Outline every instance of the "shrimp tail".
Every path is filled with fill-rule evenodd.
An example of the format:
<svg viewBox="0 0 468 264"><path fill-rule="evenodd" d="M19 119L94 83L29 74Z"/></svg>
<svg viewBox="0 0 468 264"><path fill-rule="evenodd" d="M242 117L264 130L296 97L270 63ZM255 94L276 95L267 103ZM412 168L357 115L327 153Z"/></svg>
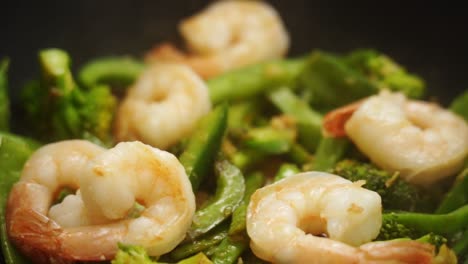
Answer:
<svg viewBox="0 0 468 264"><path fill-rule="evenodd" d="M352 115L359 107L362 103L362 101L359 101L352 103L336 109L326 114L323 120L323 133L325 136L337 138L346 136L345 125Z"/></svg>
<svg viewBox="0 0 468 264"><path fill-rule="evenodd" d="M435 255L435 249L433 245L426 243L420 243L422 242L407 240L409 241L394 240L396 241L387 241L373 242L362 245L360 248L362 254L360 257L361 263L386 263L390 261L398 263L417 263L422 264L427 263L427 264L431 263Z"/></svg>

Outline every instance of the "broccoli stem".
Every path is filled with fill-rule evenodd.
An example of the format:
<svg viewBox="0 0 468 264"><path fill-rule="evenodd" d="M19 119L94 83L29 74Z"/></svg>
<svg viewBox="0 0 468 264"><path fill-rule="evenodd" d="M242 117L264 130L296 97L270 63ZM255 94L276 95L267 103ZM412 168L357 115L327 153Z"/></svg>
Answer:
<svg viewBox="0 0 468 264"><path fill-rule="evenodd" d="M415 230L421 233L430 233L432 232L438 234L446 235L450 236L468 227L468 204L456 210L446 214L410 213L412 212L394 212L383 214L383 222L388 221L394 221L398 224L400 224L410 229Z"/></svg>

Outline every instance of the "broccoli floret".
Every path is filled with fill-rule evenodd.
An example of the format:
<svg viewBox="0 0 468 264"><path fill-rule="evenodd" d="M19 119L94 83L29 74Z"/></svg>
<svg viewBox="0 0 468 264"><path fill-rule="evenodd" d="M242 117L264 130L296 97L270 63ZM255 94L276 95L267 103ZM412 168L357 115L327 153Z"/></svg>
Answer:
<svg viewBox="0 0 468 264"><path fill-rule="evenodd" d="M463 240L468 224L468 204L452 212L445 214L414 213L412 212L399 212L383 213L382 227L376 240L388 240L402 238L417 239L421 241L430 243L438 247L444 244L451 246L457 247L457 252L465 252L468 246L459 242Z"/></svg>
<svg viewBox="0 0 468 264"><path fill-rule="evenodd" d="M112 94L110 89L106 86L96 86L89 90L79 88L73 79L70 67L70 59L67 53L61 50L55 49L49 49L39 52L39 58L41 69L42 77L40 81L32 81L25 86L22 93L22 98L25 109L26 116L29 120L28 125L28 130L35 137L46 141L50 141L74 138L85 138L106 143L110 141L110 133L111 125L116 105L116 98Z"/></svg>
<svg viewBox="0 0 468 264"><path fill-rule="evenodd" d="M338 163L331 172L352 181L363 180L367 181L363 187L376 192L381 196L383 208L387 210L420 211L429 211L433 209L434 205L433 198L422 189L407 182L401 178L400 178L398 173L392 173L379 169L373 165L368 163L360 162L353 160L343 160Z"/></svg>
<svg viewBox="0 0 468 264"><path fill-rule="evenodd" d="M386 89L403 92L403 93L412 98L419 98L423 96L425 91L425 82L419 77L413 74L408 73L404 68L389 57L374 50L363 49L365 50L358 50L351 53L345 57L345 62L350 66L363 74L375 85L380 89Z"/></svg>
<svg viewBox="0 0 468 264"><path fill-rule="evenodd" d="M129 245L127 245L120 243L118 244L119 250L115 257L111 262L113 264L154 264L157 262L153 262L147 254L147 253L143 247L139 246Z"/></svg>

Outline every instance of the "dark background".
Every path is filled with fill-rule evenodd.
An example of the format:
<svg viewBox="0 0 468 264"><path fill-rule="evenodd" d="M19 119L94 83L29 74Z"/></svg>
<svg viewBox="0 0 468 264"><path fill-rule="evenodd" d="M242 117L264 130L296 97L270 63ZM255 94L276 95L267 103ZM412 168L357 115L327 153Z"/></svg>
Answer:
<svg viewBox="0 0 468 264"><path fill-rule="evenodd" d="M278 0L270 1L280 13L291 35L290 55L299 55L316 48L338 52L346 52L356 48L374 48L387 54L405 66L410 71L420 75L428 82L429 94L446 103L461 91L468 88L468 19L466 9L452 2L408 1L299 1ZM178 40L177 24L181 18L187 17L207 5L210 1L191 0L187 1L123 0L104 1L94 0L70 1L46 1L3 1L0 8L0 57L9 56L11 60L10 76L13 97L26 79L33 78L37 73L37 50L53 46L67 50L72 55L74 69L89 59L97 56L130 54L140 56L155 44L168 40Z"/></svg>

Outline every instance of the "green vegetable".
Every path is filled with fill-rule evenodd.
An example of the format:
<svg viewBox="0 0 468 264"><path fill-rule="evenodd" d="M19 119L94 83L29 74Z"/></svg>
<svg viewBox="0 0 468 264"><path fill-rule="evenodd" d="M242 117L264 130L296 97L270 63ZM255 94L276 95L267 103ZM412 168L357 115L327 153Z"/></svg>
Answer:
<svg viewBox="0 0 468 264"><path fill-rule="evenodd" d="M321 136L321 132L322 116L310 108L307 103L299 98L289 89L285 88L281 88L273 91L269 95L270 99L276 107L280 109L283 113L293 117L297 123L298 135L298 139L308 151L314 152L319 143Z"/></svg>
<svg viewBox="0 0 468 264"><path fill-rule="evenodd" d="M374 50L362 49L364 50L355 50L345 57L344 60L350 67L357 70L361 73L380 90L387 89L394 91L398 91L403 93L410 98L420 98L424 95L425 89L425 83L421 78L413 74L408 73L404 68L389 57Z"/></svg>
<svg viewBox="0 0 468 264"><path fill-rule="evenodd" d="M283 163L280 167L274 178L274 180L275 182L288 177L296 174L300 172L301 170L294 164L287 163Z"/></svg>
<svg viewBox="0 0 468 264"><path fill-rule="evenodd" d="M239 204L244 195L245 187L244 178L241 171L236 167L227 161L223 160L221 161L217 161L215 165L216 173L218 175L217 188L213 201L205 207L197 211L194 216L192 225L188 232L189 237L193 239L209 231L228 217L229 217Z"/></svg>
<svg viewBox="0 0 468 264"><path fill-rule="evenodd" d="M260 172L254 172L247 176L245 180L245 192L242 200L232 214L232 218L229 229L229 236L235 236L241 234L245 231L246 227L246 218L248 203L249 205L251 195L258 189L263 186L265 180L265 176Z"/></svg>
<svg viewBox="0 0 468 264"><path fill-rule="evenodd" d="M291 146L290 150L287 154L290 160L300 166L305 165L309 163L313 160L313 156L301 145L294 142Z"/></svg>
<svg viewBox="0 0 468 264"><path fill-rule="evenodd" d="M291 59L272 61L256 64L228 72L224 74L215 77L207 81L211 99L214 104L228 100L232 101L252 97L264 93L264 92L281 86L294 84L293 83L303 66L304 60L302 57L297 59Z"/></svg>
<svg viewBox="0 0 468 264"><path fill-rule="evenodd" d="M228 236L217 246L210 252L207 252L207 255L211 256L211 259L214 264L234 264L238 262L238 259L242 253L248 246L248 239L245 238L236 240Z"/></svg>
<svg viewBox="0 0 468 264"><path fill-rule="evenodd" d="M8 131L9 129L10 113L10 105L8 95L9 97L8 88L8 80L7 73L9 64L9 60L8 59L4 59L0 61L0 131Z"/></svg>
<svg viewBox="0 0 468 264"><path fill-rule="evenodd" d="M25 139L11 134L4 133L0 133L0 205L0 236L2 252L4 257L5 264L16 264L29 263L13 246L8 239L6 228L5 209L8 193L15 182L19 180L23 166L26 161L33 152L39 145L35 142L29 139Z"/></svg>
<svg viewBox="0 0 468 264"><path fill-rule="evenodd" d="M175 249L170 252L170 257L175 260L180 260L187 257L200 252L205 251L214 246L220 243L223 239L227 237L228 233L227 229L229 229L227 225L223 223L215 228L211 231L204 235L192 241L178 245Z"/></svg>
<svg viewBox="0 0 468 264"><path fill-rule="evenodd" d="M82 90L75 84L70 69L70 59L67 53L61 50L55 49L42 50L39 54L39 58L42 74L42 78L41 82L35 81L29 83L23 88L22 98L28 120L29 130L35 138L39 138L47 142L65 139L76 138L84 138L88 133L107 144L110 140L110 135L111 125L116 105L116 100L107 86L97 86L88 91Z"/></svg>
<svg viewBox="0 0 468 264"><path fill-rule="evenodd" d="M192 190L197 190L204 177L208 174L217 154L220 149L227 125L228 113L228 108L227 104L223 104L218 106L210 113L202 119L187 143L187 146L185 150L181 155L179 159L184 167L192 185Z"/></svg>
<svg viewBox="0 0 468 264"><path fill-rule="evenodd" d="M392 173L379 169L371 164L350 160L344 160L339 162L331 172L341 176L352 181L365 180L366 182L363 187L375 191L381 196L384 210L425 211L432 209L433 203L428 193L425 192L419 188L405 181L399 177L398 173Z"/></svg>
<svg viewBox="0 0 468 264"><path fill-rule="evenodd" d="M437 236L442 236L448 240L452 244L457 245L457 252L466 252L468 249L468 243L465 243L464 236L468 227L468 204L456 210L449 213L443 214L414 213L410 212L394 212L383 214L382 226L377 240L386 240L404 237L414 239L424 235L432 233L436 235L435 241L443 241L443 239Z"/></svg>
<svg viewBox="0 0 468 264"><path fill-rule="evenodd" d="M285 153L289 151L294 140L294 131L289 130L285 129L277 129L270 126L265 126L261 127L257 127L249 129L246 134L242 145L247 148L263 154L281 154Z"/></svg>
<svg viewBox="0 0 468 264"><path fill-rule="evenodd" d="M450 110L461 116L468 122L468 90L465 90L452 101L449 107Z"/></svg>
<svg viewBox="0 0 468 264"><path fill-rule="evenodd" d="M119 250L116 255L114 259L110 262L113 264L155 264L147 254L146 250L143 247L139 246L131 245L127 245L120 243L118 243Z"/></svg>
<svg viewBox="0 0 468 264"><path fill-rule="evenodd" d="M143 71L145 67L143 63L129 56L125 56L121 57L109 57L97 58L84 65L80 70L78 74L78 81L86 87L90 89L98 85L107 85L113 87L125 88L133 83Z"/></svg>
<svg viewBox="0 0 468 264"><path fill-rule="evenodd" d="M199 253L191 257L178 262L177 264L211 264L213 263L206 255L202 253Z"/></svg>
<svg viewBox="0 0 468 264"><path fill-rule="evenodd" d="M310 104L315 108L329 110L349 103L378 92L378 88L374 85L362 74L347 65L340 57L321 51L316 51L308 59L301 73L298 78L299 87L303 89Z"/></svg>
<svg viewBox="0 0 468 264"><path fill-rule="evenodd" d="M320 141L319 145L315 154L313 165L313 169L319 171L328 171L334 168L338 161L340 161L344 156L349 147L350 147L351 143L347 138L337 138L323 137Z"/></svg>
<svg viewBox="0 0 468 264"><path fill-rule="evenodd" d="M451 189L445 194L444 198L435 212L439 214L448 213L468 203L468 166L460 174L460 180L455 182Z"/></svg>

